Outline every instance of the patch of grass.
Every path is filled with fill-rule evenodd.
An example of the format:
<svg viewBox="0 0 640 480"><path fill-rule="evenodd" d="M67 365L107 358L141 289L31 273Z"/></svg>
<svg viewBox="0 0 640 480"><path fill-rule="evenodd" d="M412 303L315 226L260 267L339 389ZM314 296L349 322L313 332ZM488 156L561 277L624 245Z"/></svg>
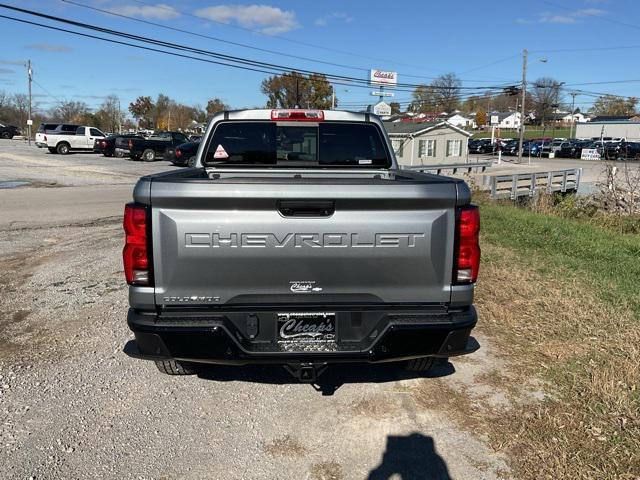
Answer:
<svg viewBox="0 0 640 480"><path fill-rule="evenodd" d="M635 479L640 477L640 291L640 236L619 234L581 221L545 215L513 206L484 204L481 208L483 261L476 299L480 317L479 328L492 338L508 366L506 377L515 385L525 385L530 378L541 377L547 382L550 395L536 402L525 396L514 401L510 410L475 409L474 415L482 422L493 445L509 454L514 477L528 479L551 478L591 479Z"/></svg>
<svg viewBox="0 0 640 480"><path fill-rule="evenodd" d="M566 271L569 277L581 279L597 292L598 296L613 305L628 305L640 318L640 235L617 234L598 226L575 220L540 214L513 206L487 204L481 206L483 241L516 251L527 264L542 272L549 270Z"/></svg>

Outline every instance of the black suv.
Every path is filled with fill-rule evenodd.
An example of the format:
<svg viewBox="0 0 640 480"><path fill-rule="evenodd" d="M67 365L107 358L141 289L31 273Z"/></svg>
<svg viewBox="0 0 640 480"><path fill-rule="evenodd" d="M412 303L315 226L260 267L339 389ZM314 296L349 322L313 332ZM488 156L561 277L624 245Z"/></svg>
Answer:
<svg viewBox="0 0 640 480"><path fill-rule="evenodd" d="M9 125L0 124L0 138L5 139L10 139L16 136L20 135L20 131L17 127Z"/></svg>

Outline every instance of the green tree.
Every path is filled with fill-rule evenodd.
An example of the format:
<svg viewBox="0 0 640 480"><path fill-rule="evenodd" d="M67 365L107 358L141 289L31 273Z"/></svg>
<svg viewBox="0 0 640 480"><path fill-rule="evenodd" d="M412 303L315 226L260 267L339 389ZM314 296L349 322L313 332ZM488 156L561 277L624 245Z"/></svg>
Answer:
<svg viewBox="0 0 640 480"><path fill-rule="evenodd" d="M152 121L151 114L154 109L154 104L150 96L141 96L129 105L129 110L132 115L137 121L140 127L148 128L152 127Z"/></svg>
<svg viewBox="0 0 640 480"><path fill-rule="evenodd" d="M222 111L229 110L229 106L220 99L216 97L217 98L211 99L207 102L206 110L206 114L208 118L212 117L216 113Z"/></svg>
<svg viewBox="0 0 640 480"><path fill-rule="evenodd" d="M611 95L605 95L597 98L590 111L593 115L613 115L611 116L635 115L638 102L637 97L623 97Z"/></svg>
<svg viewBox="0 0 640 480"><path fill-rule="evenodd" d="M313 74L307 77L297 72L293 71L288 73L280 75L275 75L263 80L261 87L261 92L267 96L267 108L304 108L327 109L331 108L333 88L324 75L319 75Z"/></svg>

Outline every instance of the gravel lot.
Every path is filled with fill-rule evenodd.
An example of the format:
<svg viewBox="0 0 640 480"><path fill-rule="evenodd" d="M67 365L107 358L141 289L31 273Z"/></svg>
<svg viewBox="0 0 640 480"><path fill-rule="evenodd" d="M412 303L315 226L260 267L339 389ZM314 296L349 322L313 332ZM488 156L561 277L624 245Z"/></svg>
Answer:
<svg viewBox="0 0 640 480"><path fill-rule="evenodd" d="M408 375L393 365L333 367L322 377L319 388L292 382L290 376L279 367L213 368L197 376L178 378L161 375L151 363L132 360L120 351L131 335L126 325L127 292L121 268L121 212L139 175L170 169L165 161L150 164L103 157L92 154L54 155L21 142L0 141L0 181L30 181L30 186L0 190L0 462L3 479L133 478L138 479L254 479L352 479L423 478L488 479L509 477L504 459L487 447L485 439L453 411L439 405L442 392L462 392L478 402L504 402L504 394L482 380L501 363L493 356L490 339L479 338L483 347L477 354L441 365L432 379Z"/></svg>

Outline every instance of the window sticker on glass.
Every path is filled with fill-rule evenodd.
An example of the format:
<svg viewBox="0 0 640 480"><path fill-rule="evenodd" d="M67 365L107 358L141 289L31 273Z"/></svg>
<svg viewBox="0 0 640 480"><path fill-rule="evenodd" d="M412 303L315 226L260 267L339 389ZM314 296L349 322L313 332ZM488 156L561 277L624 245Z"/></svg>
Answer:
<svg viewBox="0 0 640 480"><path fill-rule="evenodd" d="M370 165L372 164L372 160L370 159L361 159L357 162L361 165Z"/></svg>
<svg viewBox="0 0 640 480"><path fill-rule="evenodd" d="M214 154L214 158L217 159L225 159L229 157L229 156L225 150L222 145L219 144Z"/></svg>

